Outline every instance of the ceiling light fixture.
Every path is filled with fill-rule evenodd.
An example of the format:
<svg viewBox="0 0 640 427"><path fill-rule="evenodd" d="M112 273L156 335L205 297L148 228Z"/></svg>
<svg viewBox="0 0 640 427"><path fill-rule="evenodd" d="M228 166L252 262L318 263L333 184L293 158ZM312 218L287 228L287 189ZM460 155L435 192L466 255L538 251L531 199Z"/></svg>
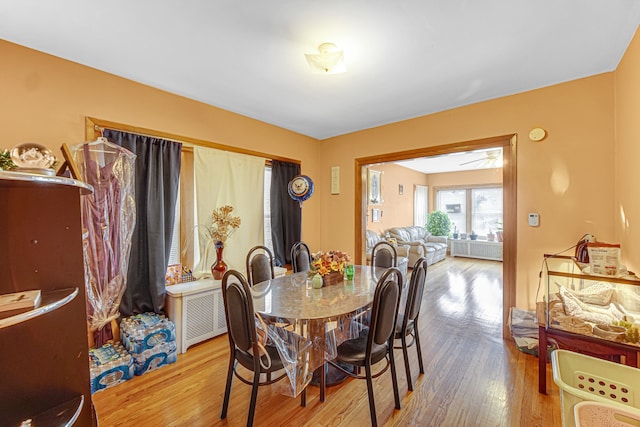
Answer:
<svg viewBox="0 0 640 427"><path fill-rule="evenodd" d="M344 60L344 52L334 44L330 43L323 43L318 48L319 53L309 54L304 54L313 73L330 74L338 74L346 71L346 66Z"/></svg>

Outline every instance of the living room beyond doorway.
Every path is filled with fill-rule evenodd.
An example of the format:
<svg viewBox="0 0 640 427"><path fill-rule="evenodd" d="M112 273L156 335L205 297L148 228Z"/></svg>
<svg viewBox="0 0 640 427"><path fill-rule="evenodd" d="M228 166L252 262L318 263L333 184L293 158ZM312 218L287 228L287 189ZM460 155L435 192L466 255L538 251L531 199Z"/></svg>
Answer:
<svg viewBox="0 0 640 427"><path fill-rule="evenodd" d="M457 181L459 187L470 187L462 182L464 174L486 173L488 177L487 187L500 188L502 196L503 219L498 227L504 231L503 254L503 337L507 337L509 333L507 323L509 308L515 305L516 179L516 135L506 135L497 137L425 148L411 151L388 153L370 157L356 159L356 169L361 179L356 180L356 194L360 196L355 199L356 248L362 248L358 254L362 257L366 250L365 237L367 229L383 234L386 228L403 225L413 225L414 219L410 218L411 224L394 224L395 220L407 222L406 211L402 220L394 214L394 210L406 210L406 201L410 200L413 207L413 188L415 183L393 181L394 169L410 168L421 160L435 161L441 169L437 172L438 178L433 180L432 185L425 179L428 195L428 211L437 210L436 189L447 187L440 178L447 177L450 183L452 174L463 176ZM456 166L472 166L471 171L447 171L442 169L446 163ZM470 217L463 229L475 226ZM371 189L376 190L377 200L371 199ZM371 176L377 177L376 188L372 186ZM489 232L488 227L481 239L488 239Z"/></svg>

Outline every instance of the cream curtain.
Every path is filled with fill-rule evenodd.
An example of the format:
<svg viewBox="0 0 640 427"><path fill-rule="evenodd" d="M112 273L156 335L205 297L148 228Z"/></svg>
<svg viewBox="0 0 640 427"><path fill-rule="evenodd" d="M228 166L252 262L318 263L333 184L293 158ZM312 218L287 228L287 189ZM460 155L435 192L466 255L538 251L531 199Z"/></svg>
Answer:
<svg viewBox="0 0 640 427"><path fill-rule="evenodd" d="M428 213L428 186L419 185L415 185L414 194L414 226L425 226L427 221Z"/></svg>
<svg viewBox="0 0 640 427"><path fill-rule="evenodd" d="M231 205L234 209L232 215L241 217L241 225L228 239L225 246L223 258L230 268L245 273L245 257L251 247L264 244L264 172L266 159L254 156L195 146L194 151L195 175L195 191L197 224L210 226L212 210L225 205ZM216 260L215 249L212 244L205 260L205 249L208 243L204 236L205 227L200 227L196 231L200 238L197 244L200 249L200 257L194 272L197 278L209 275L211 266Z"/></svg>

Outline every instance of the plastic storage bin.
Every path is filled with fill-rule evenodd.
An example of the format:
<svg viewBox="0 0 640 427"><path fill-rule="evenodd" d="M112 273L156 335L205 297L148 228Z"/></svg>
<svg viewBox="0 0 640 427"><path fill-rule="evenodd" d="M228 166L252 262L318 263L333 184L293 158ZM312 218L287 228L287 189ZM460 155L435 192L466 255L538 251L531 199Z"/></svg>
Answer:
<svg viewBox="0 0 640 427"><path fill-rule="evenodd" d="M640 370L632 367L565 350L554 350L551 357L554 383L560 388L562 419L563 426L575 426L574 417L574 405L584 401L592 401L610 404L621 409L630 408L640 408L639 396L640 392Z"/></svg>
<svg viewBox="0 0 640 427"><path fill-rule="evenodd" d="M640 426L640 410L631 407L623 409L608 403L595 402L591 401L585 401L575 405L574 409L575 421L576 427L627 427Z"/></svg>

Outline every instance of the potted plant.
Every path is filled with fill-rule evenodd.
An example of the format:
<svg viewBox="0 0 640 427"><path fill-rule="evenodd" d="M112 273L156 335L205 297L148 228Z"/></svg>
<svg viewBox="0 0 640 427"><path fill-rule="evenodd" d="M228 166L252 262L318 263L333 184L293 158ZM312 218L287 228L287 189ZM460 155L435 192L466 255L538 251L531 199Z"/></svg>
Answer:
<svg viewBox="0 0 640 427"><path fill-rule="evenodd" d="M428 216L426 228L433 236L448 236L451 230L451 222L449 216L445 212L439 211L432 211Z"/></svg>
<svg viewBox="0 0 640 427"><path fill-rule="evenodd" d="M470 240L477 240L478 235L472 230L471 234L469 236Z"/></svg>
<svg viewBox="0 0 640 427"><path fill-rule="evenodd" d="M489 232L487 236L487 240L490 241L494 241L496 236L492 231L493 230L489 229Z"/></svg>
<svg viewBox="0 0 640 427"><path fill-rule="evenodd" d="M453 239L458 239L459 237L459 233L457 227L454 223L453 228L453 233L452 235Z"/></svg>

